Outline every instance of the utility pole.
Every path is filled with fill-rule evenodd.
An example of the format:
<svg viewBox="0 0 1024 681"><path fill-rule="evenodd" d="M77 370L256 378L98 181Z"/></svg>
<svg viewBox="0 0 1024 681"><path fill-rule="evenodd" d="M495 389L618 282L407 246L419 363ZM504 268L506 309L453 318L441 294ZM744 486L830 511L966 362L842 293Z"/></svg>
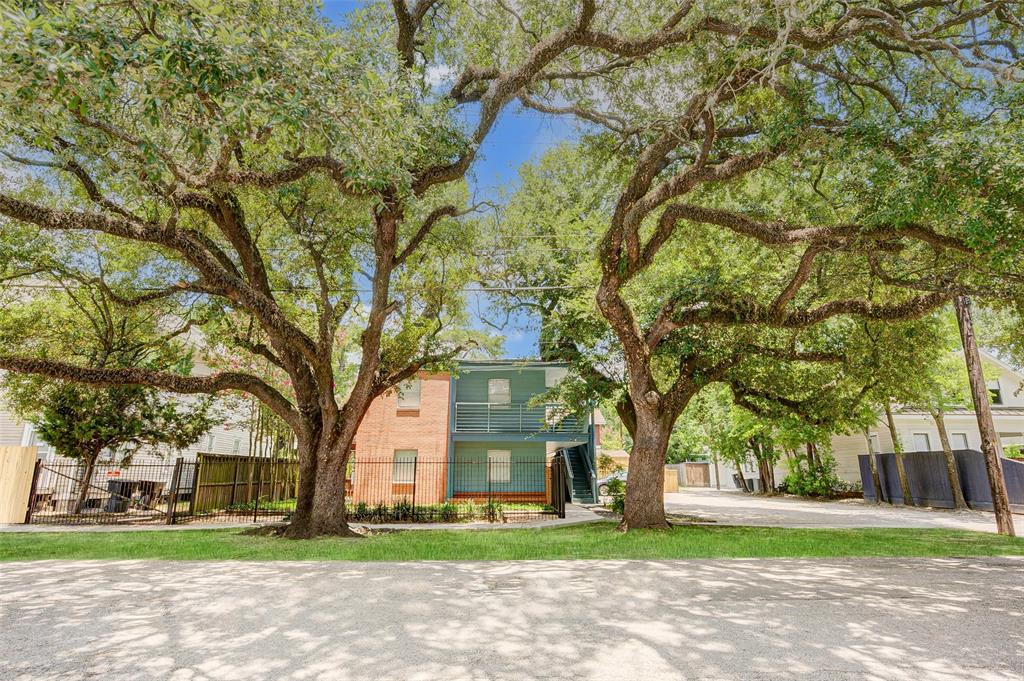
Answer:
<svg viewBox="0 0 1024 681"><path fill-rule="evenodd" d="M961 336L972 395L980 433L983 453L990 486L998 533L1010 536L1015 536L1013 521L1000 460L1001 456L1001 448L992 418L987 385L985 381L973 325L970 299L964 296L958 296L953 300Z"/></svg>

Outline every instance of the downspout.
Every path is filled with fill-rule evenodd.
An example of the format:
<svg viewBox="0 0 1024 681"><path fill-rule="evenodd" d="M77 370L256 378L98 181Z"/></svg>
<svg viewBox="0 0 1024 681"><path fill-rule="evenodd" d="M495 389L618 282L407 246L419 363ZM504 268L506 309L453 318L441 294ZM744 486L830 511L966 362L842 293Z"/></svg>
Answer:
<svg viewBox="0 0 1024 681"><path fill-rule="evenodd" d="M456 381L454 374L450 374L449 383L449 401L447 443L448 443L447 450L448 468L446 498L450 500L454 497L454 466L455 462L454 453L455 411Z"/></svg>
<svg viewBox="0 0 1024 681"><path fill-rule="evenodd" d="M594 410L592 406L589 416L590 422L588 436L588 453L589 469L591 492L591 498L596 502L598 498L597 480L596 443L596 436L594 418Z"/></svg>

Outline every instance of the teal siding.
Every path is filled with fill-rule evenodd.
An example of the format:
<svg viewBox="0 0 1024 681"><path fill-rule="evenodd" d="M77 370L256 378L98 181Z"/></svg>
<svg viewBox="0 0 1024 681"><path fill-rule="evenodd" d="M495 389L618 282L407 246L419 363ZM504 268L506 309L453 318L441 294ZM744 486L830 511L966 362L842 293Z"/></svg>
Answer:
<svg viewBox="0 0 1024 681"><path fill-rule="evenodd" d="M547 389L545 385L545 371L541 369L524 369L520 370L494 371L479 370L475 371L462 371L455 380L455 400L459 402L475 402L486 403L488 399L487 383L490 378L499 378L508 379L510 383L511 397L512 403L525 403L531 400L534 396L544 393Z"/></svg>
<svg viewBox="0 0 1024 681"><path fill-rule="evenodd" d="M494 479L501 478L503 472L507 473L508 482L500 482L493 480L490 485L490 492L545 492L546 445L542 442L454 442L454 462L451 473L453 480L453 493L468 492L488 492L487 467L487 450L511 450L511 463L507 471L493 470Z"/></svg>

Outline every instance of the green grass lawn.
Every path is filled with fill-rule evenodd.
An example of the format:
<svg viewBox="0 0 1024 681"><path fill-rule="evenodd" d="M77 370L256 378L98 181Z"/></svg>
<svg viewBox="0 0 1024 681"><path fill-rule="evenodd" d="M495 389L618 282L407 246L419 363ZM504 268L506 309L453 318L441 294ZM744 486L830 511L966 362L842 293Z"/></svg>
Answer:
<svg viewBox="0 0 1024 681"><path fill-rule="evenodd" d="M125 532L0 533L0 561L58 559L289 560L349 560L372 561L419 560L624 559L740 558L749 557L877 557L1024 555L1024 539L1011 539L992 534L943 530L863 529L856 530L790 529L735 527L679 526L667 531L636 531L622 534L609 521L594 524L544 529L508 529L484 531L420 530L383 534L363 539L324 539L297 541L273 537L244 535L237 529Z"/></svg>

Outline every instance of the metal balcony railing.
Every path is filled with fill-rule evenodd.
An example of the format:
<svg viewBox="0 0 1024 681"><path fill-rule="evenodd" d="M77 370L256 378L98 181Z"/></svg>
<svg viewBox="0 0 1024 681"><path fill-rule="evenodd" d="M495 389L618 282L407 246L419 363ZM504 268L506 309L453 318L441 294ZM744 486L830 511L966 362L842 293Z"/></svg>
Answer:
<svg viewBox="0 0 1024 681"><path fill-rule="evenodd" d="M564 405L552 404L529 406L525 403L498 404L471 402L455 402L455 432L476 433L537 433L542 432L565 433L586 433L587 425L586 421L580 419Z"/></svg>

